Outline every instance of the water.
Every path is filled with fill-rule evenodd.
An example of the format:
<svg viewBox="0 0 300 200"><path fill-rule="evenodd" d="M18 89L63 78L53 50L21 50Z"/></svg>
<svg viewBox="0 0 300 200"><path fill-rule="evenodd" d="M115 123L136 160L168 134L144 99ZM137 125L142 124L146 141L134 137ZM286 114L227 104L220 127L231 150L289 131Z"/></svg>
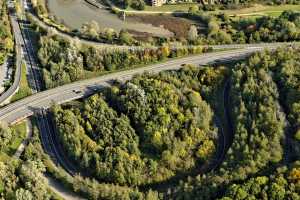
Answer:
<svg viewBox="0 0 300 200"><path fill-rule="evenodd" d="M169 37L173 35L171 32L161 27L155 27L149 24L137 23L133 21L123 21L118 18L118 16L105 9L99 9L87 3L83 0L47 0L48 7L50 14L56 16L60 20L67 26L72 29L80 29L83 24L87 22L96 21L101 28L112 28L117 31L119 31L122 29L127 29L142 32L146 32L152 34L156 36L162 36Z"/></svg>

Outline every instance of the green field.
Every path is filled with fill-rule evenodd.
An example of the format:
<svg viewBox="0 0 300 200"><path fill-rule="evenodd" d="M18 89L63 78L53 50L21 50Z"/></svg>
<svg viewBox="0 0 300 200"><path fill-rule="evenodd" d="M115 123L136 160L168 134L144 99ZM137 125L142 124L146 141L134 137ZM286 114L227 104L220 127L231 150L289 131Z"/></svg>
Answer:
<svg viewBox="0 0 300 200"><path fill-rule="evenodd" d="M300 11L300 5L288 5L270 6L258 5L254 5L254 6L247 8L235 10L221 10L211 12L213 13L222 13L220 12L226 13L230 15L234 15L242 17L253 16L261 16L265 15L272 16L279 16L283 11L287 10Z"/></svg>
<svg viewBox="0 0 300 200"><path fill-rule="evenodd" d="M241 16L239 17L256 16L261 16L265 15L274 16L279 16L283 11L287 10L300 11L300 5L278 5L270 6L258 4L256 4L252 6L253 7L238 9L226 10L208 11L211 13L226 13L230 15ZM165 5L158 7L146 6L144 11L139 11L142 15L142 13L147 14L147 11L164 12L174 12L178 11L183 12L187 12L191 6L196 5L198 5L195 3L184 3L180 4L175 4ZM132 11L135 9L129 8L128 7L127 11Z"/></svg>
<svg viewBox="0 0 300 200"><path fill-rule="evenodd" d="M12 97L11 102L13 102L19 100L32 94L31 90L28 84L26 73L26 67L24 63L22 65L22 69L21 69L22 71L21 80L18 92Z"/></svg>
<svg viewBox="0 0 300 200"><path fill-rule="evenodd" d="M175 4L165 5L159 7L147 6L145 7L145 11L153 11L170 12L182 11L186 12L190 9L189 8L195 5L198 5L195 3L183 3L179 4Z"/></svg>
<svg viewBox="0 0 300 200"><path fill-rule="evenodd" d="M25 138L27 134L27 123L28 122L24 121L20 123L12 126L11 128L13 131L13 139L11 143L7 152L9 155L13 155L20 145Z"/></svg>
<svg viewBox="0 0 300 200"><path fill-rule="evenodd" d="M13 156L16 151L24 139L25 139L27 130L27 123L28 122L24 121L20 123L12 126L11 127L13 135L12 139L9 145L1 152L0 153L0 161L4 161L4 162L9 160L11 156Z"/></svg>

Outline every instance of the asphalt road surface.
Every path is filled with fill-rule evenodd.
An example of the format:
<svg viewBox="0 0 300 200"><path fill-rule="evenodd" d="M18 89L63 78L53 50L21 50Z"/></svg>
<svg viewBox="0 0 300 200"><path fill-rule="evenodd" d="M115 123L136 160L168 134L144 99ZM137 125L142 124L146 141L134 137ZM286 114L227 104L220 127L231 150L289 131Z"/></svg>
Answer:
<svg viewBox="0 0 300 200"><path fill-rule="evenodd" d="M230 60L239 59L254 52L263 50L263 47L248 47L250 48L239 49L219 52L209 53L172 60L167 62L134 69L113 73L91 79L76 82L38 93L6 106L6 107L0 109L0 120L11 124L15 123L27 117L31 116L40 112L41 110L49 108L53 103L60 104L87 96L92 94L99 89L103 87L109 86L111 81L116 79L122 81L130 79L133 75L148 72L155 73L166 70L173 70L181 68L183 64L205 65L223 60Z"/></svg>
<svg viewBox="0 0 300 200"><path fill-rule="evenodd" d="M19 21L15 15L11 12L12 25L17 46L17 61L19 72L16 73L16 83L20 80L20 69L22 56L21 51L23 52L27 69L29 74L28 79L33 92L33 95L8 105L0 109L0 120L9 124L14 124L32 115L36 115L39 128L44 149L53 159L57 163L61 165L70 175L77 171L68 160L58 141L56 130L51 117L46 111L53 103L60 104L91 95L104 87L110 86L111 81L116 80L124 81L132 78L132 76L146 72L156 73L167 70L175 70L180 68L185 64L191 64L199 66L213 63L221 61L230 61L240 59L254 52L263 50L264 48L272 49L286 44L284 43L240 45L227 45L211 46L215 49L227 49L227 51L208 53L171 60L167 62L119 72L111 73L100 77L76 82L52 89L43 91L43 82L39 67L34 44L30 35L30 32L26 24L26 20ZM19 84L14 84L8 95L13 93L15 89ZM102 45L104 47L113 47L105 44L93 42L92 44ZM124 46L120 47L114 45L113 48L124 48ZM66 34L64 37L74 38ZM80 42L85 42L85 40L80 40ZM29 7L27 5L23 7ZM229 49L236 48L233 50Z"/></svg>
<svg viewBox="0 0 300 200"><path fill-rule="evenodd" d="M17 16L16 16L14 11L13 10L13 4L10 0L8 3L9 12L11 23L11 24L14 34L16 50L16 68L14 77L14 81L11 87L0 96L0 103L1 105L5 103L10 97L18 91L21 78L21 73L22 53L22 48L24 45L21 34L21 31L18 26L17 20Z"/></svg>

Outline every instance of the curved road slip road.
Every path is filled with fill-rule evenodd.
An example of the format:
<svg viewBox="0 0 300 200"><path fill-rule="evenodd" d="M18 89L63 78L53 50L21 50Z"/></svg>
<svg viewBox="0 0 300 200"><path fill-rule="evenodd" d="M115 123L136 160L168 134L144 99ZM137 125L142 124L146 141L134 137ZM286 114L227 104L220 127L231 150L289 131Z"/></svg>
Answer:
<svg viewBox="0 0 300 200"><path fill-rule="evenodd" d="M232 50L224 52L217 52L177 59L160 64L151 65L146 67L113 73L92 79L81 81L66 85L42 92L38 93L9 105L1 109L0 110L0 121L4 121L10 124L13 124L23 119L35 114L39 114L44 111L45 108L49 108L53 102L59 104L84 97L92 94L103 87L109 86L111 81L117 79L123 81L130 79L136 74L147 72L151 72L155 73L166 70L172 70L181 68L183 64L205 65L223 60L230 60L239 59L254 52L263 50L265 48L257 47L250 47L244 49ZM73 169L65 169L69 172ZM63 160L65 158L58 158Z"/></svg>
<svg viewBox="0 0 300 200"><path fill-rule="evenodd" d="M109 74L104 76L88 80L77 82L42 92L36 94L7 106L0 110L0 120L4 121L10 124L15 123L31 115L38 114L40 123L39 127L41 130L42 138L46 138L44 146L52 149L48 151L56 155L52 155L57 161L60 164L65 168L65 170L71 174L75 171L72 165L69 165L66 158L59 153L60 149L53 140L57 135L51 126L51 120L44 109L49 107L53 101L58 104L87 96L92 94L102 87L110 86L109 82L115 79L124 80L130 79L133 75L147 71L154 72L181 68L181 64L187 64L204 65L212 62L216 62L221 59L225 60L240 59L240 58L256 51L262 50L264 48L274 48L285 44L283 43L277 43L273 44L263 44L241 45L226 45L212 46L216 49L221 48L245 48L240 50L234 50L223 52L212 53L178 59L161 64L151 65L146 67ZM28 54L33 57L27 65L27 67L34 67L35 65L34 61L35 57L31 42L25 29L21 26L23 30L24 43ZM39 77L33 73L33 87L37 92L40 90ZM95 42L91 44L103 45L102 43ZM19 32L15 32L15 35L22 36ZM104 45L102 46L105 47L109 46ZM75 40L72 36L71 39ZM86 40L80 40L81 42Z"/></svg>
<svg viewBox="0 0 300 200"><path fill-rule="evenodd" d="M228 94L228 88L229 82L230 81L226 80L222 89L222 95L219 100L219 103L222 103L224 108L223 112L225 120L223 124L219 117L215 115L214 118L215 124L218 129L218 143L215 155L207 162L195 168L189 172L185 173L177 174L169 179L158 183L152 183L137 187L143 191L148 191L149 189L154 190L160 192L167 191L171 191L172 196L169 196L169 194L165 194L164 199L176 199L176 191L174 187L180 182L178 181L183 181L187 179L187 177L195 177L200 174L205 174L218 168L224 159L228 149L231 144L230 138L233 136L233 132L230 126L230 120L228 115L229 111L226 103L228 102L229 95ZM227 124L227 128L225 124Z"/></svg>

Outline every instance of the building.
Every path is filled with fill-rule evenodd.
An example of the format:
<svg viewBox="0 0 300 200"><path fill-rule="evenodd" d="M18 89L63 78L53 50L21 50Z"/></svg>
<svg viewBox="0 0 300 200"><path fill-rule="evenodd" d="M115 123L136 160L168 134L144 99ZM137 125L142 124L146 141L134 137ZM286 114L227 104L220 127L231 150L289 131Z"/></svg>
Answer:
<svg viewBox="0 0 300 200"><path fill-rule="evenodd" d="M151 0L151 5L154 7L163 6L161 5L168 4L175 4L186 3L190 3L200 1L198 0ZM209 2L213 1L214 0L209 0ZM205 0L201 0L203 1Z"/></svg>
<svg viewBox="0 0 300 200"><path fill-rule="evenodd" d="M151 2L152 6L156 7L161 6L162 6L162 5L167 3L167 0L151 0Z"/></svg>

